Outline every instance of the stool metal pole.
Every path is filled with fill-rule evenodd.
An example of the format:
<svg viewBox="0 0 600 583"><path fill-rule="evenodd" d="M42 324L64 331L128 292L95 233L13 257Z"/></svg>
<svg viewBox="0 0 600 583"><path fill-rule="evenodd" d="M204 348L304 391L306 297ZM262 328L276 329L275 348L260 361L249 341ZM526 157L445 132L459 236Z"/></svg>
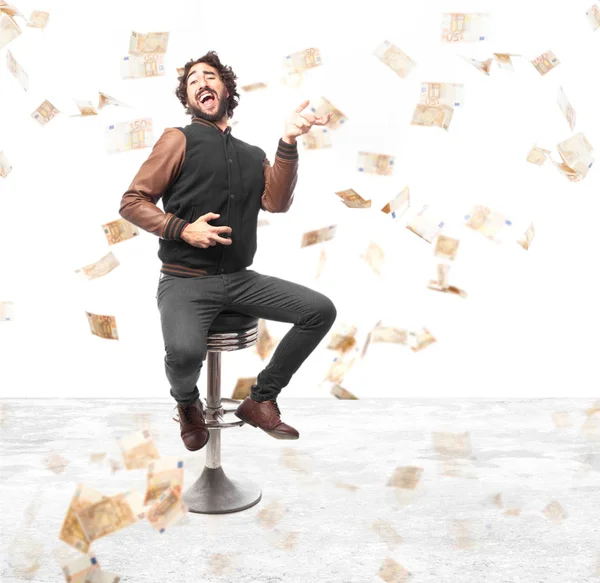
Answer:
<svg viewBox="0 0 600 583"><path fill-rule="evenodd" d="M206 415L207 419L218 421L215 417L220 417L219 411L221 407L221 352L208 351L207 360L207 401ZM206 459L206 467L215 469L221 467L221 428L212 428L208 422L210 438L207 444Z"/></svg>
<svg viewBox="0 0 600 583"><path fill-rule="evenodd" d="M247 480L230 480L221 466L221 430L228 427L239 426L244 423L239 421L228 423L222 422L223 414L229 412L223 409L221 399L221 350L234 350L242 348L256 341L256 329L243 335L237 334L215 334L211 338L216 344L223 343L208 350L207 359L207 396L205 412L206 425L211 435L206 446L206 462L203 472L193 485L181 496L190 513L221 514L242 511L255 505L262 499L262 492L259 486Z"/></svg>

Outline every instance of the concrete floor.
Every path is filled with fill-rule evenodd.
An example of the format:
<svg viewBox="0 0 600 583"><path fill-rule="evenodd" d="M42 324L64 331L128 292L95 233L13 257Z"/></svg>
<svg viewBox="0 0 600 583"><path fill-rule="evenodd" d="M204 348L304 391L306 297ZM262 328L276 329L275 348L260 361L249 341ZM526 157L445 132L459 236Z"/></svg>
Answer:
<svg viewBox="0 0 600 583"><path fill-rule="evenodd" d="M277 441L254 427L236 427L223 431L223 468L231 478L247 478L261 484L263 496L259 504L245 511L224 515L189 514L161 535L145 520L93 542L91 549L103 570L120 575L122 582L149 583L245 582L268 583L321 583L432 582L452 583L549 582L572 583L600 581L600 404L587 400L474 401L279 399L283 419L300 430L299 441ZM18 401L13 399L1 401L1 581L64 582L61 563L81 554L57 538L76 485L82 482L108 496L133 488L144 494L146 470L112 470L111 460L120 460L116 438L148 425L162 456L181 456L185 465L184 491L198 477L204 464L205 450L191 455L180 441L178 425L171 420L173 401L39 399ZM45 466L51 453L62 455L66 467L52 471ZM463 434L455 447L438 434ZM89 463L92 452L108 452L102 463ZM402 477L399 466L420 467ZM29 577L23 569L38 560Z"/></svg>

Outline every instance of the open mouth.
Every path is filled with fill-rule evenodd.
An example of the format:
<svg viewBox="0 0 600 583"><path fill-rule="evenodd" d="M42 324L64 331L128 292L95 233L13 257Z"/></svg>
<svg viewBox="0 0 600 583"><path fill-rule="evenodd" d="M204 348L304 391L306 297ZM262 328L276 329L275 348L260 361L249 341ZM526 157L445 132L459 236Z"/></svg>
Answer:
<svg viewBox="0 0 600 583"><path fill-rule="evenodd" d="M214 95L210 93L203 93L198 100L201 104L206 106L209 107L213 105L216 103L216 99Z"/></svg>

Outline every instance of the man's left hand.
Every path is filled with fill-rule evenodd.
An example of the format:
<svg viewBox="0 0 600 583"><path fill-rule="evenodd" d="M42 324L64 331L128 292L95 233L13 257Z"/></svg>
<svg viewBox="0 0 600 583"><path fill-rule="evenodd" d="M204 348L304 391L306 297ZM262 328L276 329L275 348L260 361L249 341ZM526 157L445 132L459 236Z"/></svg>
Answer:
<svg viewBox="0 0 600 583"><path fill-rule="evenodd" d="M330 121L332 114L331 112L322 117L318 117L310 113L301 114L302 110L306 108L310 102L309 100L305 100L285 122L284 137L284 141L288 141L290 143L295 143L297 137L307 133L313 125L324 126Z"/></svg>

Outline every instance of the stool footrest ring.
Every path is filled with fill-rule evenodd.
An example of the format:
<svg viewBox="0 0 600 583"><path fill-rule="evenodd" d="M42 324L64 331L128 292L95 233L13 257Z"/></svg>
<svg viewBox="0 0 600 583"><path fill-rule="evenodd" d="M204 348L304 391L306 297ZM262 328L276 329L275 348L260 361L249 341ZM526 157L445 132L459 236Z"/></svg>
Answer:
<svg viewBox="0 0 600 583"><path fill-rule="evenodd" d="M207 420L206 423L206 427L209 429L220 429L244 425L244 421L226 422L211 422Z"/></svg>
<svg viewBox="0 0 600 583"><path fill-rule="evenodd" d="M237 409L237 407L229 409L225 409L222 405L219 407L211 407L205 404L205 416L207 429L217 429L241 426L245 423L239 420L228 422L222 421L225 414L234 413ZM224 401L239 405L240 401L232 400L234 399L220 398L221 404Z"/></svg>

